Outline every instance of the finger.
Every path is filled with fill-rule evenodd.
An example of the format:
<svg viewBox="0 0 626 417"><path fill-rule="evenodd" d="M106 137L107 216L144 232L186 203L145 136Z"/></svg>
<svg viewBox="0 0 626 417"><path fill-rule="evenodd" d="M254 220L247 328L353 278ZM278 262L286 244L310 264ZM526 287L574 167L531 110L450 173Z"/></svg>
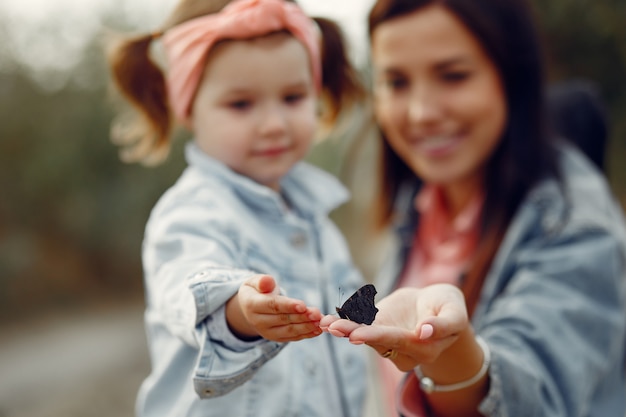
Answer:
<svg viewBox="0 0 626 417"><path fill-rule="evenodd" d="M386 346L375 344L367 344L367 346L368 346L374 350L375 350L378 355L383 356L383 354L391 349L392 348L390 348Z"/></svg>
<svg viewBox="0 0 626 417"><path fill-rule="evenodd" d="M416 326L416 332L421 340L434 339L443 339L457 334L466 328L469 322L466 310L455 305L445 305L437 312L435 316L427 317Z"/></svg>
<svg viewBox="0 0 626 417"><path fill-rule="evenodd" d="M306 310L306 306L303 301L287 298L289 297L280 296L276 282L273 277L266 275L254 275L244 282L240 288L239 292L246 295L247 303L248 307L256 312L268 313L271 312L277 313L292 312L298 312L302 313Z"/></svg>
<svg viewBox="0 0 626 417"><path fill-rule="evenodd" d="M321 317L320 322L320 328L322 328L322 330L327 331L329 326L333 323L340 319L335 315L325 315Z"/></svg>
<svg viewBox="0 0 626 417"><path fill-rule="evenodd" d="M321 312L318 308L314 307L308 307L306 313L307 317L312 321L320 322L323 317L322 313Z"/></svg>
<svg viewBox="0 0 626 417"><path fill-rule="evenodd" d="M416 332L419 339L424 341L429 340L436 340L443 339L457 335L467 327L468 323L466 320L450 320L446 318L438 317L431 317L420 323L416 327Z"/></svg>
<svg viewBox="0 0 626 417"><path fill-rule="evenodd" d="M425 323L418 325L417 332L418 332L418 336L420 340L424 340L428 339L434 335L434 327L432 324L428 323Z"/></svg>
<svg viewBox="0 0 626 417"><path fill-rule="evenodd" d="M394 349L387 346L377 345L367 345L376 351L377 354L383 358L388 360L392 362L400 371L405 372L409 371L419 364L419 361L410 356L405 355L405 354L397 349Z"/></svg>
<svg viewBox="0 0 626 417"><path fill-rule="evenodd" d="M331 323L328 327L328 332L335 336L340 337L344 337L349 336L356 329L364 325L349 320L343 319L337 319Z"/></svg>
<svg viewBox="0 0 626 417"><path fill-rule="evenodd" d="M419 342L406 345L404 340L397 340L389 339L390 343L394 343L394 345L370 343L367 344L372 348L382 357L390 361L401 371L405 372L410 370L422 363L432 362L439 354L441 350L437 343Z"/></svg>
<svg viewBox="0 0 626 417"><path fill-rule="evenodd" d="M240 289L240 292L244 292L247 296L248 302L247 302L249 310L253 311L258 314L276 314L299 313L307 313L308 309L305 303L301 300L296 299L276 294L259 293L256 288L253 287L249 281ZM321 316L321 313L317 315Z"/></svg>
<svg viewBox="0 0 626 417"><path fill-rule="evenodd" d="M365 343L369 345L376 345L385 347L388 349L397 349L415 343L420 343L419 338L416 332L407 330L399 327L376 325L362 326L354 329L349 335L351 343L359 344L360 343Z"/></svg>
<svg viewBox="0 0 626 417"><path fill-rule="evenodd" d="M292 325L312 323L317 327L319 327L319 320L311 319L308 314L288 313L282 313L278 314L256 314L251 318L255 326L261 328L269 328Z"/></svg>
<svg viewBox="0 0 626 417"><path fill-rule="evenodd" d="M256 291L260 293L265 294L272 293L277 287L276 282L272 276L266 275L254 275L243 284L252 288Z"/></svg>
<svg viewBox="0 0 626 417"><path fill-rule="evenodd" d="M271 293L275 291L276 290L278 290L276 282L273 277L267 275L263 275L258 278L257 285L258 291L261 293Z"/></svg>
<svg viewBox="0 0 626 417"><path fill-rule="evenodd" d="M303 323L299 324L294 324L282 326L277 326L266 330L264 336L265 338L281 342L297 341L318 336L323 333L317 324L313 323Z"/></svg>
<svg viewBox="0 0 626 417"><path fill-rule="evenodd" d="M445 284L430 286L423 290L421 300L417 303L418 309L418 317L420 320L417 327L417 332L422 333L424 339L430 332L432 337L441 338L457 333L467 326L468 320L468 315L463 294L458 288ZM436 297L430 296L430 293L436 293ZM426 324L432 326L421 329Z"/></svg>

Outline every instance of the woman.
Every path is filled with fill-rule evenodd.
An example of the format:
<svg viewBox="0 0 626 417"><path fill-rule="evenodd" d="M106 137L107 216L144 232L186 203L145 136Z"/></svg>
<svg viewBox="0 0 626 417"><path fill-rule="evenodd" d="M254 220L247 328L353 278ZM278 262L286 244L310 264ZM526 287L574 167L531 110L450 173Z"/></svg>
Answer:
<svg viewBox="0 0 626 417"><path fill-rule="evenodd" d="M387 282L378 284L380 292L397 289L378 303L379 312L372 326L364 326L330 316L323 317L322 326L337 337L348 336L353 344L367 344L402 371L409 372L401 384L398 406L402 415L473 416L624 416L624 370L626 299L625 282L626 234L621 213L605 181L576 150L550 137L544 123L544 77L540 48L527 0L378 0L369 15L376 118L383 140L379 218L381 226L395 225L398 244L395 259L383 275Z"/></svg>

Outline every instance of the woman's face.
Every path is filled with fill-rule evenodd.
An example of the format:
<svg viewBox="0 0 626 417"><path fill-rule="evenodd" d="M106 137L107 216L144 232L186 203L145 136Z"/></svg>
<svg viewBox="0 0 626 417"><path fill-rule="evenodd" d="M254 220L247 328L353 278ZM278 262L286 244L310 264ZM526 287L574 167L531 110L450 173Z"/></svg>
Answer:
<svg viewBox="0 0 626 417"><path fill-rule="evenodd" d="M425 7L406 15L386 21L375 28L371 38L372 57L375 77L375 95L377 120L391 147L419 177L426 182L440 185L447 191L462 190L469 191L481 186L486 163L501 138L507 119L507 102L498 70L471 32L450 12L442 6L434 5Z"/></svg>

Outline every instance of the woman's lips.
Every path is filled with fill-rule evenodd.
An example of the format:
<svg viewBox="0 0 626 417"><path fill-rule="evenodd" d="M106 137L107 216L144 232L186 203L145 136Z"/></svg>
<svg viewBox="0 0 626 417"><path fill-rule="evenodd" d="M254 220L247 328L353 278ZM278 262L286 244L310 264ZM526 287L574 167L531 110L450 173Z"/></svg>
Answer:
<svg viewBox="0 0 626 417"><path fill-rule="evenodd" d="M452 135L441 135L424 137L419 140L415 144L419 151L430 157L444 156L454 151L462 140L462 136L457 134Z"/></svg>

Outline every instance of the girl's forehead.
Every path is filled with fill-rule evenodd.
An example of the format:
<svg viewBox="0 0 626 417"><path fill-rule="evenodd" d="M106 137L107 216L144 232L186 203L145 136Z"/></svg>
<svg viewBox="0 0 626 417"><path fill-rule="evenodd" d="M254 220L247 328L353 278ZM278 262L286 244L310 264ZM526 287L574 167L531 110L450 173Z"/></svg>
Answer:
<svg viewBox="0 0 626 417"><path fill-rule="evenodd" d="M264 61L273 60L277 68L283 65L296 65L301 64L306 66L310 66L310 59L305 46L299 40L287 33L279 32L270 35L262 36L246 39L229 39L222 41L209 51L206 62L206 67L221 65L238 67L234 61L241 61L247 67L253 66Z"/></svg>
<svg viewBox="0 0 626 417"><path fill-rule="evenodd" d="M293 86L301 86L312 89L314 82L308 54L305 47L295 38L289 36L256 38L251 40L238 40L225 42L213 49L207 60L200 88L210 85L212 91L233 91L283 89Z"/></svg>

